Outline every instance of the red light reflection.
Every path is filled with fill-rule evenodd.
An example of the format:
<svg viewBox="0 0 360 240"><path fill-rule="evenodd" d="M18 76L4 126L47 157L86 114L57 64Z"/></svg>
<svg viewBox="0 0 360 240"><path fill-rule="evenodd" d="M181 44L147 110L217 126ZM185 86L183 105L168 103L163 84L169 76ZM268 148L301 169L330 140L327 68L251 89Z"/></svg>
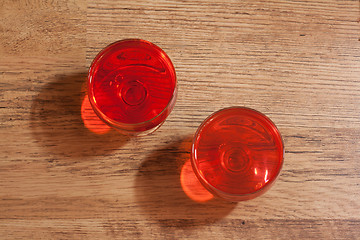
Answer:
<svg viewBox="0 0 360 240"><path fill-rule="evenodd" d="M81 108L81 116L85 127L92 132L98 134L104 134L108 132L111 128L107 125L101 120L98 117L93 110L87 95L84 97Z"/></svg>
<svg viewBox="0 0 360 240"><path fill-rule="evenodd" d="M211 200L214 196L206 190L199 181L193 171L191 164L190 159L188 159L183 166L181 170L180 179L181 185L183 190L186 194L188 197L197 202L205 202Z"/></svg>

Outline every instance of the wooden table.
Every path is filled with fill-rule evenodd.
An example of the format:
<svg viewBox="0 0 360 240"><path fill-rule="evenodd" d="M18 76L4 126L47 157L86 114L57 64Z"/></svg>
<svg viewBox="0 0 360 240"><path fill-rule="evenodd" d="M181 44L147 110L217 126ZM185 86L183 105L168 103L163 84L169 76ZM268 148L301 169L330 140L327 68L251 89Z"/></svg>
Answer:
<svg viewBox="0 0 360 240"><path fill-rule="evenodd" d="M172 239L310 239L360 239L360 46L359 1L337 0L294 1L279 0L265 1L241 0L122 1L104 0L90 1L7 0L0 3L0 239ZM281 175L271 190L259 198L235 204L216 200L199 203L187 197L180 185L180 170L189 156L191 137L201 122L211 113L222 108L235 105L246 106L263 112L275 122L283 135L286 150L285 161ZM179 92L175 108L163 126L153 134L139 138L125 138L114 131L99 135L91 132L84 126L81 116L87 70L97 52L111 42L126 38L139 38L148 40L160 46L171 57L177 72Z"/></svg>

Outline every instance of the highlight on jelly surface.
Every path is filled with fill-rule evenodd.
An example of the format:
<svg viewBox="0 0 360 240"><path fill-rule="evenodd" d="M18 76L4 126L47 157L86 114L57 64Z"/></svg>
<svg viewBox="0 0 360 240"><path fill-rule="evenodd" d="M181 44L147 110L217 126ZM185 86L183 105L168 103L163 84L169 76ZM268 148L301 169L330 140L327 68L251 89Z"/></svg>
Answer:
<svg viewBox="0 0 360 240"><path fill-rule="evenodd" d="M199 127L193 141L191 159L195 174L203 185L213 194L230 201L239 201L252 199L262 194L268 190L278 176L282 167L284 150L283 142L279 131L273 122L267 117L261 113L252 109L241 107L233 107L221 110L209 116Z"/></svg>
<svg viewBox="0 0 360 240"><path fill-rule="evenodd" d="M163 123L174 107L177 93L177 85L175 69L170 59L162 49L147 41L136 39L117 41L103 49L96 57L93 62L89 71L88 80L88 91L90 102L95 111L102 120L124 133L129 134L135 134L147 131L155 128L159 126Z"/></svg>

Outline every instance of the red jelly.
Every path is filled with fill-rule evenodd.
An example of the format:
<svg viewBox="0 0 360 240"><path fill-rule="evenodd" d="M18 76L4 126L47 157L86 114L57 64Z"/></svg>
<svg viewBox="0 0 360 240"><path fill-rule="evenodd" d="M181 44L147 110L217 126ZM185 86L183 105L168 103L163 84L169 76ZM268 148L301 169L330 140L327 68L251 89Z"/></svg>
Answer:
<svg viewBox="0 0 360 240"><path fill-rule="evenodd" d="M211 115L201 124L196 133L193 141L192 150L192 165L195 173L202 184L213 194L230 201L239 201L252 199L262 194L268 190L278 176L282 167L283 163L284 148L282 138L279 131L275 125L268 117L257 111L248 108L238 107L232 107L218 111Z"/></svg>
<svg viewBox="0 0 360 240"><path fill-rule="evenodd" d="M135 39L117 41L103 49L94 59L89 71L88 80L88 93L91 105L96 113L104 122L126 134L137 134L152 131L161 125L172 110L175 104L177 89L177 84L175 70L171 61L164 51L155 45L147 41Z"/></svg>

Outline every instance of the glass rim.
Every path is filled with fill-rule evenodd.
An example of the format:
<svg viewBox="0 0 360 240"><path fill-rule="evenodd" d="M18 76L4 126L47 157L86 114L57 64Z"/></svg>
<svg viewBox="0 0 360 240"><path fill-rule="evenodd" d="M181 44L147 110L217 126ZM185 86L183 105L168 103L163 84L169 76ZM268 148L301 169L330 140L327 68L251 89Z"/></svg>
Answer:
<svg viewBox="0 0 360 240"><path fill-rule="evenodd" d="M194 172L203 186L209 191L213 194L219 197L224 198L231 201L240 201L235 199L241 197L255 196L265 190L273 184L279 176L284 162L284 157L285 151L284 142L279 130L273 121L268 117L264 114L254 109L246 107L240 106L233 106L231 107L223 108L214 112L207 117L200 125L194 135L191 148L191 159L190 157L191 162ZM269 123L279 137L281 141L280 141L282 149L281 155L281 162L278 168L276 175L267 182L257 190L249 193L241 194L236 194L225 192L214 186L202 176L199 172L200 171L197 166L195 162L195 145L198 138L199 134L203 129L206 124L216 116L222 112L231 109L241 109L255 113L260 116Z"/></svg>
<svg viewBox="0 0 360 240"><path fill-rule="evenodd" d="M178 89L177 78L175 68L169 56L159 47L153 43L146 40L134 38L127 38L129 39L124 39L116 41L108 45L101 50L96 56L93 60L88 71L87 79L87 83L88 93L89 100L96 114L108 124L116 128L130 132L141 132L143 131L130 130L126 128L140 127L145 125L162 116L167 109L171 108L171 105L174 105L176 100L177 94L177 87ZM93 99L94 97L90 85L93 78L93 72L95 68L97 62L114 46L124 42L141 42L149 45L157 49L161 53L160 57L161 56L165 58L169 64L170 70L173 74L173 76L175 83L174 89L171 97L169 101L162 111L154 117L148 120L142 122L136 123L125 123L114 120L105 115L97 106ZM149 129L149 130L156 127L156 125ZM126 129L121 129L123 125Z"/></svg>

